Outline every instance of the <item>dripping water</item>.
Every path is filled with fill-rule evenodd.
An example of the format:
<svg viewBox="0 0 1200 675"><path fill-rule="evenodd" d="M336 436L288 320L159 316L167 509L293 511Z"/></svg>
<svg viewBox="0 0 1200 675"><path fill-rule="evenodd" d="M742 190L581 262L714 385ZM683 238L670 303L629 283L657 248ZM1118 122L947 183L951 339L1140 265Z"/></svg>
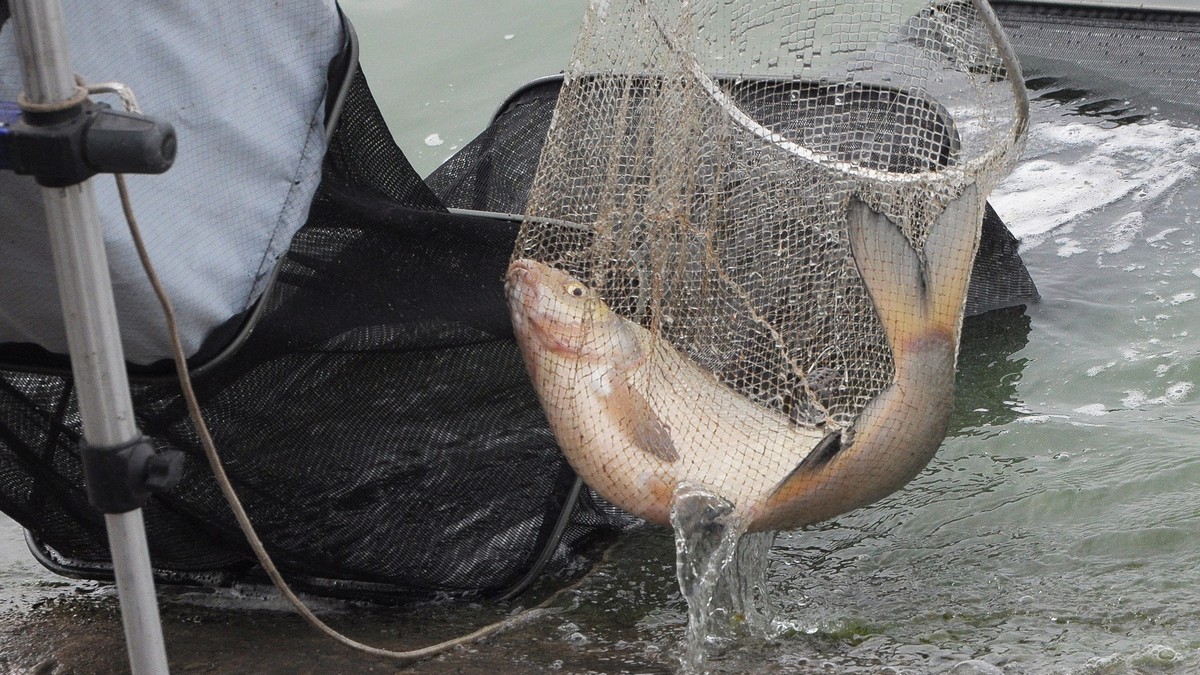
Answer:
<svg viewBox="0 0 1200 675"><path fill-rule="evenodd" d="M767 637L773 632L774 614L766 592L766 575L768 554L774 537L773 533L746 533L747 522L735 510L729 501L702 488L684 485L675 490L671 519L675 533L677 578L688 609L688 620L681 657L682 671L686 673L705 673L709 651L740 637Z"/></svg>

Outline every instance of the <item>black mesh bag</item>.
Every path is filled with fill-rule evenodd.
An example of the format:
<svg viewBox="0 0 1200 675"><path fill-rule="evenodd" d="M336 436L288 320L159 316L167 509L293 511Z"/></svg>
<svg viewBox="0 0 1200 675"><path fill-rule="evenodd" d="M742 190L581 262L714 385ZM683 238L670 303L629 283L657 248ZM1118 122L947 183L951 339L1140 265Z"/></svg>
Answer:
<svg viewBox="0 0 1200 675"><path fill-rule="evenodd" d="M554 444L514 345L501 284L517 229L513 220L448 213L392 142L360 72L351 84L307 224L295 238L269 290L232 345L193 371L196 389L228 471L270 552L284 569L309 587L335 593L492 594L510 591L556 548L560 562L588 541L626 521L603 507L575 510L570 522L561 522L576 480ZM66 573L105 576L108 558L102 517L86 503L77 449L80 423L69 375L12 368L0 375L0 508L33 533L45 562ZM149 370L134 378L133 394L139 425L159 449L180 448L189 455L181 485L145 507L152 559L162 578L222 583L240 578L253 567L249 552L209 472L175 381Z"/></svg>

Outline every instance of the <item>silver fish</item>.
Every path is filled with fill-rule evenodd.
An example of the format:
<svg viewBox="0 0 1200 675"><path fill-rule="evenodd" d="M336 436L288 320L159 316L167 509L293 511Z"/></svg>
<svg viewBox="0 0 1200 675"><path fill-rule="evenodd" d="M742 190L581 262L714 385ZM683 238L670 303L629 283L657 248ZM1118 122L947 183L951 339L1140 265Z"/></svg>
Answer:
<svg viewBox="0 0 1200 675"><path fill-rule="evenodd" d="M673 493L681 484L702 487L728 500L754 530L792 529L818 522L880 499L903 486L927 464L945 436L952 405L954 371L962 312L984 207L973 185L949 206L929 232L923 248L924 262L896 224L858 199L849 200L848 232L852 256L879 316L895 362L895 378L862 411L849 428L830 431L795 424L785 416L751 402L642 327L617 315L587 286L563 272L531 260L516 260L508 270L506 287L515 333L531 378L556 439L575 471L605 499L650 522L668 525Z"/></svg>

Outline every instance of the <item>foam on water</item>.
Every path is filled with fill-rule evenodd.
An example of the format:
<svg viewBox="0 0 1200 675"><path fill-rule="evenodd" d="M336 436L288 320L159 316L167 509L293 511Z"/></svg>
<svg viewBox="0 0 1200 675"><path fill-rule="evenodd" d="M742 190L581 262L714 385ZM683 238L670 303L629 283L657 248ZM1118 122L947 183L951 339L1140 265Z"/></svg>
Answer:
<svg viewBox="0 0 1200 675"><path fill-rule="evenodd" d="M1150 405L1173 405L1181 403L1187 400L1196 387L1190 382L1177 382L1168 386L1163 394L1155 397L1151 397L1141 390L1128 390L1121 402L1125 408L1139 408Z"/></svg>
<svg viewBox="0 0 1200 675"><path fill-rule="evenodd" d="M1070 257L1077 254L1086 252L1088 250L1081 246L1081 242L1070 238L1064 237L1055 240L1055 243L1060 245L1056 255L1059 257Z"/></svg>
<svg viewBox="0 0 1200 675"><path fill-rule="evenodd" d="M1131 654L1117 654L1091 659L1087 665L1094 672L1106 673L1111 672L1122 672L1126 669L1132 669L1136 672L1145 672L1145 668L1161 667L1183 662L1185 658L1179 651L1169 646L1158 644L1145 646Z"/></svg>
<svg viewBox="0 0 1200 675"><path fill-rule="evenodd" d="M1105 249L1105 253L1116 254L1129 249L1133 244L1137 236L1141 234L1144 227L1145 215L1140 211L1134 211L1121 217L1109 228L1112 244Z"/></svg>
<svg viewBox="0 0 1200 675"><path fill-rule="evenodd" d="M1160 121L1104 128L1090 123L1067 121L1036 125L1031 129L1028 146L1037 152L1024 160L994 191L989 200L1025 248L1037 245L1055 233L1068 234L1083 215L1115 206L1128 211L1115 221L1105 251L1116 254L1127 249L1144 228L1143 207L1164 197L1179 185L1195 179L1200 165L1200 131ZM1080 252L1071 247L1064 250L1070 255ZM1163 231L1150 238L1166 236L1170 231Z"/></svg>

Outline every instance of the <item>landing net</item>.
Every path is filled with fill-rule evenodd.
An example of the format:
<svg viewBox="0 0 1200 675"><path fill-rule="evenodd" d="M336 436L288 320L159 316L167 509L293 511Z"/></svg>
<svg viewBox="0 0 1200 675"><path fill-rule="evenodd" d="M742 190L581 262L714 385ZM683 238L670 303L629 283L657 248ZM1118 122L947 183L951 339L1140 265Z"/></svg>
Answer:
<svg viewBox="0 0 1200 675"><path fill-rule="evenodd" d="M837 432L841 446L852 445L856 419L897 380L896 346L881 319L880 296L896 284L870 289L847 232L852 208L884 218L902 233L921 266L915 284L942 283L947 269L974 257L986 195L1016 157L1025 125L1025 95L1019 71L989 8L968 2L846 1L609 0L593 2L570 64L533 186L513 259L537 261L564 272L594 294L594 307L607 307L632 325L638 364L598 366L582 357L529 367L556 436L577 470L606 498L654 520L656 511L645 505L646 494L694 481L720 489L739 471L765 495L778 486L824 436ZM772 435L736 428L746 411L705 390L692 372L661 351L663 345L769 415L763 425L783 419L792 431ZM950 255L942 248L936 270L926 258L925 241L941 216L957 230ZM952 297L951 339L956 345L964 300ZM948 415L949 400L937 400L938 411L908 410L912 417ZM523 338L527 364L540 358L535 338ZM813 439L803 451L784 438L796 434ZM688 412L661 410L709 396ZM599 338L586 326L574 345ZM622 345L596 344L608 359ZM720 430L756 437L738 444ZM584 323L600 322L593 308L585 308Z"/></svg>

